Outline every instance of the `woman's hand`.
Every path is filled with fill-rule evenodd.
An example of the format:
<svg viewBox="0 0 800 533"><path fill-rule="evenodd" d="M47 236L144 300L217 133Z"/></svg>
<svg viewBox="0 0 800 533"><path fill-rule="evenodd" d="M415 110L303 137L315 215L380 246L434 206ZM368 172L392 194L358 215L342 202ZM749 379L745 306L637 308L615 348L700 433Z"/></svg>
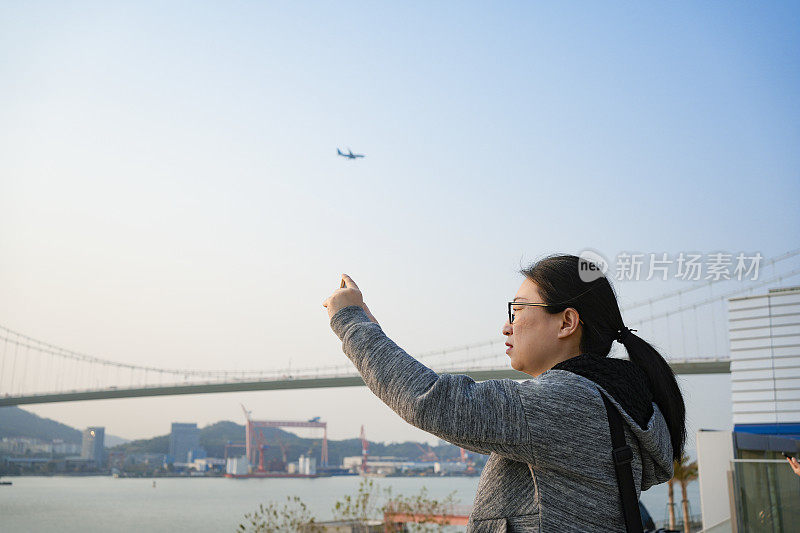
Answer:
<svg viewBox="0 0 800 533"><path fill-rule="evenodd" d="M799 475L800 477L800 464L796 458L790 457L786 457L786 458L795 474Z"/></svg>
<svg viewBox="0 0 800 533"><path fill-rule="evenodd" d="M323 306L328 310L329 319L333 317L340 309L353 305L362 306L371 322L378 323L363 300L362 293L354 281L347 274L342 274L342 279L343 287L336 290L323 302Z"/></svg>

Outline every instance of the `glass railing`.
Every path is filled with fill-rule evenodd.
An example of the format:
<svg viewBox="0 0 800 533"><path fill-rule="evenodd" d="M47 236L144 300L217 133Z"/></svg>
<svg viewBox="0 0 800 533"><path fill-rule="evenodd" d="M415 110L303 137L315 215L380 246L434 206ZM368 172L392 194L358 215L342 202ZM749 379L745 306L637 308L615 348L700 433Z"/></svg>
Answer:
<svg viewBox="0 0 800 533"><path fill-rule="evenodd" d="M733 466L735 477L738 530L743 532L761 533L800 532L800 477L796 475L785 460L775 459L733 459Z"/></svg>

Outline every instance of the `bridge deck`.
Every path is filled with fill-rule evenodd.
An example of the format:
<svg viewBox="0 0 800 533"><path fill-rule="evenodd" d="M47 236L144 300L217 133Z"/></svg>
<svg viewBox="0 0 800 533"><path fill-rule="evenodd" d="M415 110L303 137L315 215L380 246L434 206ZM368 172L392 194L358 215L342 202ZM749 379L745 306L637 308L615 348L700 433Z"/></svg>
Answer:
<svg viewBox="0 0 800 533"><path fill-rule="evenodd" d="M194 383L124 389L111 388L100 390L74 391L57 393L16 396L6 396L0 399L0 407L27 404L50 403L107 399L177 395L269 390L280 390L366 386L359 374L325 377L269 379L250 381L236 381L205 383ZM669 363L676 374L709 374L730 373L730 359L700 359L674 360ZM520 380L530 379L529 375L507 368L498 369L446 370L447 373L468 375L477 381L506 378Z"/></svg>

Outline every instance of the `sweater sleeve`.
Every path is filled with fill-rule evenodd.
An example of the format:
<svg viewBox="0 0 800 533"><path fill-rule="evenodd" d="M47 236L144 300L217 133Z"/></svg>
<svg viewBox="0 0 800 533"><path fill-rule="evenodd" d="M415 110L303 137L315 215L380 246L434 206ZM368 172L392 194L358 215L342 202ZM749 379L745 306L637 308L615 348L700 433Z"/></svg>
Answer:
<svg viewBox="0 0 800 533"><path fill-rule="evenodd" d="M489 454L494 452L515 460L532 463L531 438L517 382L511 379L491 380L476 382L468 376L456 374L438 374L412 357L385 335L380 326L369 320L364 310L358 306L349 306L339 310L331 319L331 327L343 343L343 351L351 360L372 392L407 422L452 443L478 453Z"/></svg>

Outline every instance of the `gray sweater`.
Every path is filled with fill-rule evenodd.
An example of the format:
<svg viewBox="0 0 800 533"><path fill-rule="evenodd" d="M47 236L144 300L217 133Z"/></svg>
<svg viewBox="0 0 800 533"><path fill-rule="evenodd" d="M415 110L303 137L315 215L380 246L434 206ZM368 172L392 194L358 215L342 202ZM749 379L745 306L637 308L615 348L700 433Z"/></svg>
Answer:
<svg viewBox="0 0 800 533"><path fill-rule="evenodd" d="M611 452L611 438L606 412L598 388L602 388L623 417L625 437L633 452L632 470L638 498L641 491L670 479L673 473L671 441L666 421L655 403L630 400L620 392L635 387L637 391L647 391L645 376L628 361L582 355L572 359L600 368L600 372L582 374L602 376L605 388L575 370L560 369L558 365L535 378L520 382L504 379L477 382L465 375L436 373L406 353L385 335L381 327L370 321L361 306L349 306L339 310L331 319L331 327L343 343L343 351L352 361L372 392L410 424L463 448L489 456L481 475L467 532L625 532L625 527ZM640 423L624 409L626 402Z"/></svg>

